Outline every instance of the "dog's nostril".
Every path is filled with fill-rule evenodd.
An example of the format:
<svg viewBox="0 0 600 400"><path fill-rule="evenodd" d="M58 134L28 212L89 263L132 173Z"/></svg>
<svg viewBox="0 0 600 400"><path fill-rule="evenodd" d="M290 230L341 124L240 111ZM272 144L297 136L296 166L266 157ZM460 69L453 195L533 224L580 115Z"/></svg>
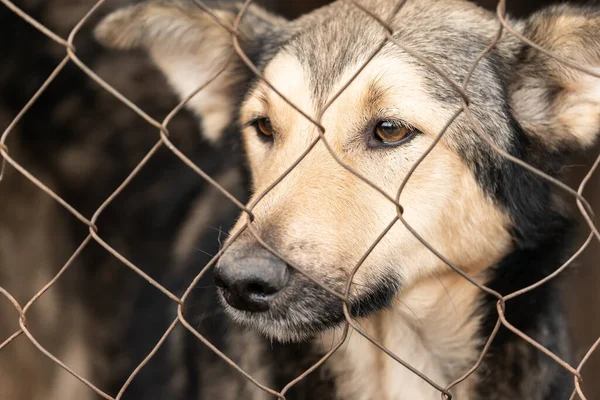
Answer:
<svg viewBox="0 0 600 400"><path fill-rule="evenodd" d="M273 293L273 291L270 292L272 293L268 293L265 287L258 283L251 283L247 286L247 290L250 294L265 295Z"/></svg>
<svg viewBox="0 0 600 400"><path fill-rule="evenodd" d="M250 282L247 286L246 291L250 294L260 295L265 296L271 295L276 293L280 290L265 282Z"/></svg>
<svg viewBox="0 0 600 400"><path fill-rule="evenodd" d="M213 280L216 286L220 288L226 289L227 287L227 286L224 281L218 273L215 273L213 276Z"/></svg>

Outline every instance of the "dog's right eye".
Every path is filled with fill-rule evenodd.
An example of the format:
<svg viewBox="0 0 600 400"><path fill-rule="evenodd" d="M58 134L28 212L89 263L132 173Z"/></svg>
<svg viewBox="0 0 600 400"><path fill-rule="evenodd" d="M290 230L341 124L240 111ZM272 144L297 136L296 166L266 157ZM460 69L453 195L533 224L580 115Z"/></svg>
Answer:
<svg viewBox="0 0 600 400"><path fill-rule="evenodd" d="M375 134L379 140L384 143L390 145L397 144L403 141L415 132L415 128L403 123L396 121L390 120L386 120L378 123L375 128Z"/></svg>
<svg viewBox="0 0 600 400"><path fill-rule="evenodd" d="M390 120L380 120L373 128L369 140L369 144L372 148L387 147L395 147L403 144L407 142L417 135L420 131L414 127L400 120L388 119Z"/></svg>
<svg viewBox="0 0 600 400"><path fill-rule="evenodd" d="M273 133L273 128L269 119L265 117L259 117L252 121L250 125L253 126L259 135L263 140L272 141L274 132Z"/></svg>

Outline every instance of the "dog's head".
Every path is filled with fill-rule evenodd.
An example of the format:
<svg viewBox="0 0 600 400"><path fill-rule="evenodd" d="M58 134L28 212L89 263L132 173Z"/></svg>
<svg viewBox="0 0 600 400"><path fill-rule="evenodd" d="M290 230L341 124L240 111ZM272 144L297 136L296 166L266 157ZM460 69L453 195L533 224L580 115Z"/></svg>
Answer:
<svg viewBox="0 0 600 400"><path fill-rule="evenodd" d="M553 186L498 154L479 134L484 133L499 149L555 176L571 152L592 145L600 125L600 80L565 66L527 46L506 32L492 51L477 65L468 87L469 109L479 131L462 112L410 177L399 198L406 224L397 221L398 209L393 201L411 169L462 106L459 92L428 65L389 41L355 77L386 37L386 28L350 1L339 1L293 21L282 20L251 4L239 22L239 46L268 82L258 78L235 53L231 33L214 20L214 16L233 27L242 4L216 5L212 17L191 1L161 0L124 8L107 17L97 29L98 38L111 47L146 49L183 99L225 67L225 72L192 98L188 105L201 119L205 136L219 142L228 127L235 126L244 145L252 178L252 223L223 254L215 274L231 316L279 340L299 340L343 321L342 302L287 263L342 294L356 264L361 263L351 286L352 312L356 317L368 315L393 302L397 294L434 275L447 274L450 268L415 236L416 232L439 253L469 274L480 277L517 247L531 247L543 240L562 213ZM395 0L362 0L362 5L394 27L394 38L400 45L419 53L456 82L462 83L478 55L494 39L500 24L493 14L461 0L409 0L394 17ZM511 21L519 32L563 58L590 68L600 67L600 15L592 10L563 6L549 9L522 21ZM321 114L326 142L318 141L319 129L295 108L314 118ZM244 214L232 232L237 232L249 221ZM369 248L385 230L386 234L374 249ZM278 254L266 250L255 235ZM296 165L278 184L280 176Z"/></svg>

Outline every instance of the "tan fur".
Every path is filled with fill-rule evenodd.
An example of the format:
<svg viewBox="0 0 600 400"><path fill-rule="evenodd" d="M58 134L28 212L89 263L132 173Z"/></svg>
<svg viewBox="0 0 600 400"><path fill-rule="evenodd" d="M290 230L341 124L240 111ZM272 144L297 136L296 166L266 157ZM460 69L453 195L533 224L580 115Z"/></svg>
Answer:
<svg viewBox="0 0 600 400"><path fill-rule="evenodd" d="M570 84L560 102L556 106L556 111L558 115L558 122L564 126L568 127L570 132L579 143L586 147L590 147L594 144L600 121L600 78L594 77L589 75L581 74L577 78L576 82ZM600 68L594 68L595 72L600 74Z"/></svg>
<svg viewBox="0 0 600 400"><path fill-rule="evenodd" d="M471 318L477 307L475 300L479 289L452 273L448 273L436 278L426 278L405 291L396 301L393 310L385 311L374 317L357 321L369 335L383 344L386 348L440 385L446 386L461 376L476 361L479 342L471 340L479 328L479 318ZM352 332L347 341L327 364L337 378L341 398L348 400L365 400L375 398L387 400L396 399L436 399L440 395L436 389L388 356L357 332ZM458 399L469 400L471 388L477 378L474 376L459 385L452 391ZM328 345L340 339L340 329L323 334L315 343L317 347ZM442 367L452 365L451 374Z"/></svg>
<svg viewBox="0 0 600 400"><path fill-rule="evenodd" d="M531 62L519 67L518 78L514 81L519 88L512 93L513 107L529 132L537 136L552 148L558 149L566 143L572 146L590 147L596 140L600 118L600 79L567 66L560 61L539 53L534 53L531 57L539 61L536 68L529 68ZM530 40L546 49L559 58L583 67L598 74L600 70L600 55L595 48L600 42L600 17L591 17L570 13L563 7L554 7L552 11L532 18L531 26L524 33ZM551 87L563 89L550 104L546 104L546 96ZM541 67L546 74L540 74Z"/></svg>

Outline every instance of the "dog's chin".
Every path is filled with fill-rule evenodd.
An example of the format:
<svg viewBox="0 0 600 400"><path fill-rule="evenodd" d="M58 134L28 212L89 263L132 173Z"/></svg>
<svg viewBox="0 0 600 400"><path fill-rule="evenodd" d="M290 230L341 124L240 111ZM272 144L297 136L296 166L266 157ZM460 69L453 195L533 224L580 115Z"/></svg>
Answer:
<svg viewBox="0 0 600 400"><path fill-rule="evenodd" d="M308 341L318 334L342 325L345 320L342 300L326 292L311 281L306 281L298 287L298 281L289 292L273 301L268 311L258 312L241 311L227 304L223 296L219 296L227 314L237 323L262 334L269 339L284 343L292 343ZM382 279L378 284L370 288L369 292L360 295L352 300L351 315L358 318L366 317L373 314L382 309L390 306L399 289L399 282L395 279Z"/></svg>
<svg viewBox="0 0 600 400"><path fill-rule="evenodd" d="M238 310L228 305L226 305L226 312L236 323L260 333L268 339L283 343L295 343L308 341L318 333L336 325L341 323L342 320L335 323L333 321L325 326L321 324L312 324L308 321L298 318L291 314L287 319L271 318L268 312L260 313L254 313Z"/></svg>

